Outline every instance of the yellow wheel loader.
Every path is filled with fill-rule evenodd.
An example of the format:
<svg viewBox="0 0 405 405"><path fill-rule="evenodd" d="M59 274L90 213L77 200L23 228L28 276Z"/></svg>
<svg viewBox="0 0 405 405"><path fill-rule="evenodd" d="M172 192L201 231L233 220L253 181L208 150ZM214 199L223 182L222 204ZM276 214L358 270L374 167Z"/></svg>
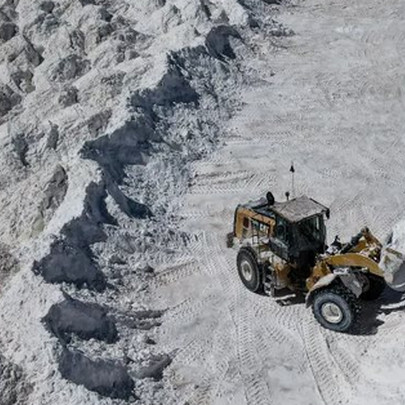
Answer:
<svg viewBox="0 0 405 405"><path fill-rule="evenodd" d="M266 198L238 206L235 212L233 233L228 234L228 247L238 244L237 267L242 283L252 292L259 292L278 298L301 294L305 295L307 306L312 306L314 316L321 325L334 331L347 332L354 328L359 317L361 307L360 300L373 300L379 297L386 285L383 272L379 266L382 245L366 227L348 243L342 244L337 237L329 248L326 244L326 232L325 219L329 218L330 212L328 208L314 200L305 196L277 203L272 194L268 193Z"/></svg>

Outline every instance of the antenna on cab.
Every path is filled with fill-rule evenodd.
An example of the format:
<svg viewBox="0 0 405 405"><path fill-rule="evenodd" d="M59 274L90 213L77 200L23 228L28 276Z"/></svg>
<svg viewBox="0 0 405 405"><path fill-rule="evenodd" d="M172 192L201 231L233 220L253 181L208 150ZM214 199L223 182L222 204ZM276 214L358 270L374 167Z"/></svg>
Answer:
<svg viewBox="0 0 405 405"><path fill-rule="evenodd" d="M291 162L290 172L291 174L291 182L292 190L291 188L292 194L292 198L295 198L295 173L294 162Z"/></svg>

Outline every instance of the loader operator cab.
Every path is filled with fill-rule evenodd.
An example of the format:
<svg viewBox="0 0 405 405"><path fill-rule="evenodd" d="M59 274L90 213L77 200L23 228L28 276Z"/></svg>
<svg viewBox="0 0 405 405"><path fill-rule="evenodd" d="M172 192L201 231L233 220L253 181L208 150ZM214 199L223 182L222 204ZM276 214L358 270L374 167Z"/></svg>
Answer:
<svg viewBox="0 0 405 405"><path fill-rule="evenodd" d="M313 265L317 254L324 253L326 249L326 236L325 217L329 218L329 209L316 201L305 196L282 202L275 202L274 197L268 192L267 198L254 202L238 206L235 213L234 235L242 244L257 243L268 244L269 250L285 261L296 263L299 268L306 269ZM267 230L267 239L264 237Z"/></svg>

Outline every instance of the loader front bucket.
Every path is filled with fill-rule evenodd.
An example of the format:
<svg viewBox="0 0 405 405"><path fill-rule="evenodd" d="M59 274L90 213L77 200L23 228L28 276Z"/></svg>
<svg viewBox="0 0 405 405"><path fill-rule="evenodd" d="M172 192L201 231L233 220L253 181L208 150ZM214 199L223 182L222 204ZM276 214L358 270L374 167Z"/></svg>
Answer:
<svg viewBox="0 0 405 405"><path fill-rule="evenodd" d="M397 291L405 292L405 255L394 249L388 246L385 246L382 251L379 266L384 272L384 276L385 280L389 287Z"/></svg>

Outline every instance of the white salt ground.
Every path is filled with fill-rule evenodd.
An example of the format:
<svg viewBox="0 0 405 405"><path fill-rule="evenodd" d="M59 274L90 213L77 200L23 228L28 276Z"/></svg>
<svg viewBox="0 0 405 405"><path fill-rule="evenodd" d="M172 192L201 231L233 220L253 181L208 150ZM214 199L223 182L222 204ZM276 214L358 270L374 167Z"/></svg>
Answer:
<svg viewBox="0 0 405 405"><path fill-rule="evenodd" d="M183 160L175 156L151 156L147 172L140 173L137 167L129 168L125 191L142 201L151 201L159 220L146 226L126 218L109 196L108 209L121 223L118 231L109 230L109 242L93 246L105 273L112 272L111 257L118 254L127 260L121 291L97 294L64 286L64 290L81 299L104 304L123 312L149 308L167 308L161 327L150 333L158 344L156 350L144 344L144 333L121 328L122 340L114 345L76 341L72 344L90 355L120 359L125 353L136 361L129 369L132 373L154 350L176 354L161 383L135 381L140 404L300 404L401 405L405 400L403 298L386 291L379 305L370 314L371 325L359 336L336 334L321 328L302 304L283 307L265 297L250 294L239 282L235 268L235 251L226 249L224 236L231 228L234 205L273 191L279 200L290 187L289 164L296 162L296 194L304 193L331 207L332 217L328 225L330 240L338 233L345 241L366 224L382 240L393 230L391 247L405 254L404 226L402 222L404 197L403 82L405 8L399 0L326 1L322 4L311 0L295 2L294 7L278 7L277 18L297 35L280 39L262 33L244 32L249 52L237 41L232 41L242 70L251 79L245 83L232 69L228 78L215 71L212 79L222 101L228 92L232 121L226 123L227 112L217 108L207 93L202 96L200 115L212 119L203 135L219 137L226 144L215 153L204 137L195 139L203 154L213 152L197 163L185 152ZM32 261L48 254L51 241L65 223L80 215L87 184L100 179L99 167L92 161L84 161L77 155L84 142L119 128L129 113L125 108L127 97L137 90L155 86L166 71L165 52L203 44L204 37L226 12L225 24L246 25L249 12L236 1L207 1L212 16L208 19L198 1L118 1L107 7L115 17L127 18L125 29L132 28L142 34L134 45L119 52L114 37L99 43L100 7L60 0L54 13L61 22L54 29L33 22L39 14L38 2L21 0L16 8L18 29L27 29L32 42L42 46L44 62L35 68L34 89L0 124L0 239L19 260L21 269L0 292L0 350L7 360L22 367L26 379L33 387L27 404L106 404L124 402L101 397L62 379L56 368L60 346L40 322L52 304L63 300L60 286L47 284L31 272ZM32 231L43 191L57 164L66 167L70 183L65 199L39 234ZM72 38L76 38L76 52L93 63L91 71L64 83L48 80L58 63L72 52ZM10 78L11 69L33 67L23 56L10 66L8 56L25 44L19 35L0 45L0 79L17 91ZM181 108L171 118L170 141L185 139L197 120ZM27 135L29 169L21 166L10 142L20 131ZM87 127L88 118L111 108L111 119L97 136ZM63 108L57 100L65 84L79 89L79 103ZM59 125L61 139L56 151L45 147L51 123ZM186 250L179 237L166 238L166 227L186 231L189 242ZM156 266L156 276L152 279L139 274L138 267L150 262ZM122 82L107 89L100 79L125 72ZM166 247L153 251L151 238L161 238L156 245ZM185 196L190 166L193 174L189 190ZM80 35L79 28L84 34L85 42L80 46ZM131 59L130 50L140 55ZM242 104L231 100L239 96ZM13 3L2 0L1 6Z"/></svg>

